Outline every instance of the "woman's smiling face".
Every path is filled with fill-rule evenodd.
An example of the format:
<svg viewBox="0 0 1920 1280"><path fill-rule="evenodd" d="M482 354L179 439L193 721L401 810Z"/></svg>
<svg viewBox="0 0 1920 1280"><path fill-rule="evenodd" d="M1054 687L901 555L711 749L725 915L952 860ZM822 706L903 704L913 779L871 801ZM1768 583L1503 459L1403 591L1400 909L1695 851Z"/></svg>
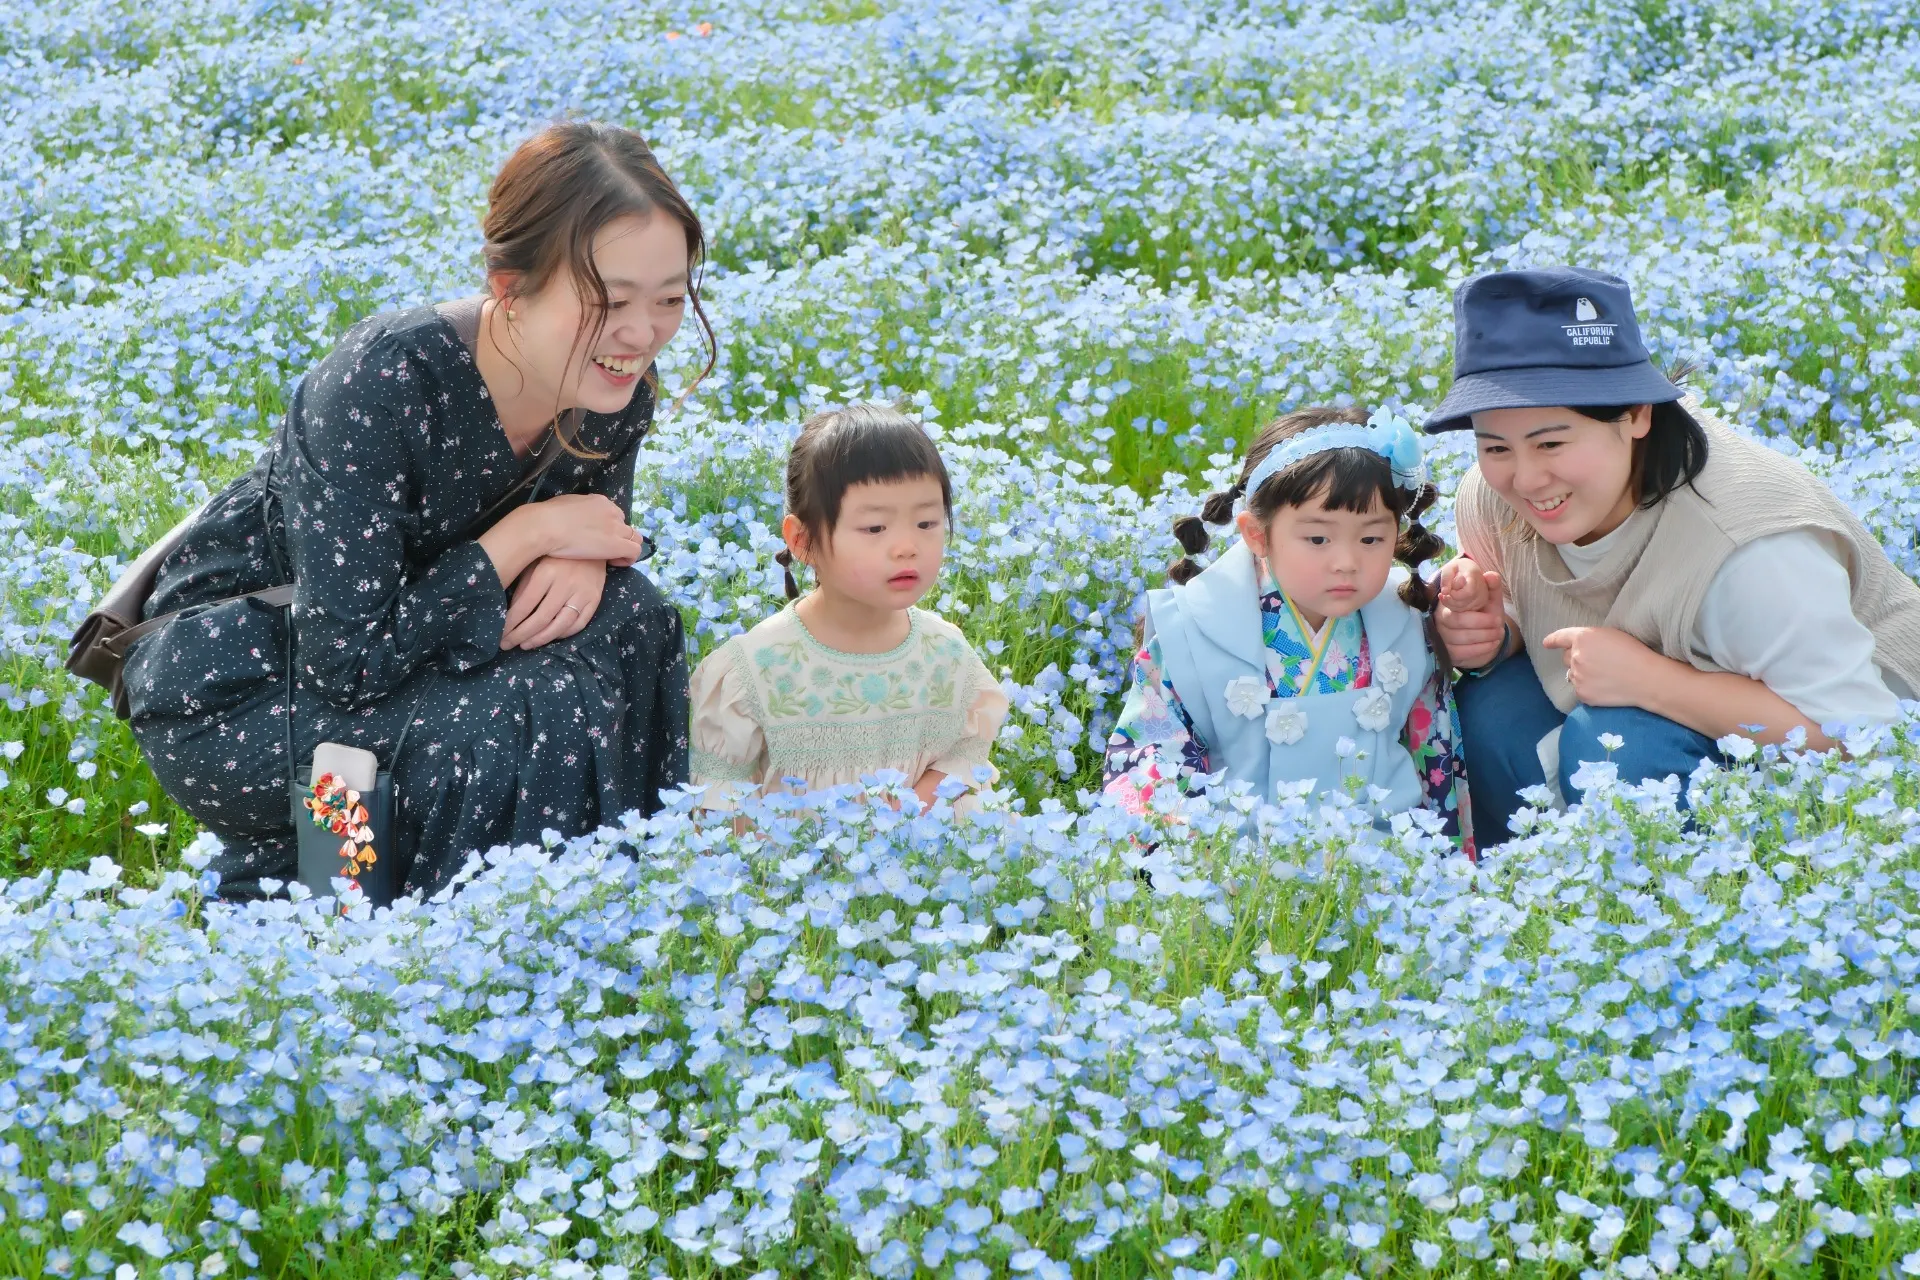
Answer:
<svg viewBox="0 0 1920 1280"><path fill-rule="evenodd" d="M627 408L640 378L679 329L686 310L690 267L686 231L672 216L658 210L649 217L625 216L611 221L593 236L592 261L607 289L608 305L604 312L586 298L564 264L536 293L513 302L516 350L540 405L576 406L599 414L618 414Z"/></svg>
<svg viewBox="0 0 1920 1280"><path fill-rule="evenodd" d="M1559 545L1588 543L1619 527L1636 505L1634 470L1635 442L1645 437L1651 426L1651 406L1639 405L1617 422L1595 420L1566 407L1500 409L1472 415L1481 473L1491 487L1546 541Z"/></svg>

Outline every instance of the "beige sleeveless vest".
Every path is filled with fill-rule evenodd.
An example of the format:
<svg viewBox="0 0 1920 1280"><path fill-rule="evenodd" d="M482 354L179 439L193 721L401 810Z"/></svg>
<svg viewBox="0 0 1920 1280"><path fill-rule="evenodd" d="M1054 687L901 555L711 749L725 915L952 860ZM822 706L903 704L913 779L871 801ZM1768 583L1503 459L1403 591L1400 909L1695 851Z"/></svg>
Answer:
<svg viewBox="0 0 1920 1280"><path fill-rule="evenodd" d="M1627 632L1656 651L1704 670L1720 669L1693 653L1689 638L1708 587L1733 549L1764 536L1797 530L1826 532L1846 546L1854 615L1875 635L1875 663L1920 690L1920 587L1896 568L1862 522L1800 464L1730 430L1688 400L1685 406L1707 431L1708 460L1692 486L1682 486L1626 529L1623 541L1586 577L1574 578L1554 546L1535 535L1473 467L1463 476L1456 500L1456 523L1463 552L1485 567L1501 570L1511 608L1544 689L1562 713L1576 705L1562 650L1546 649L1542 639L1559 628L1604 625ZM1792 608L1792 584L1782 584L1780 607Z"/></svg>

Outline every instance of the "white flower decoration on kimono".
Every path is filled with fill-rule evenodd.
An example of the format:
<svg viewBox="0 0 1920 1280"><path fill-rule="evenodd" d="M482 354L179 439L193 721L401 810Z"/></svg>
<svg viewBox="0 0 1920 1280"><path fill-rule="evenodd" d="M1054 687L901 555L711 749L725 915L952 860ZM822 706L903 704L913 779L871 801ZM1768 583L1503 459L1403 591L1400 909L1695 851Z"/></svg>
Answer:
<svg viewBox="0 0 1920 1280"><path fill-rule="evenodd" d="M1383 687L1373 686L1364 691L1354 703L1354 713L1356 721L1362 729L1375 732L1383 730L1387 727L1391 710L1391 698Z"/></svg>
<svg viewBox="0 0 1920 1280"><path fill-rule="evenodd" d="M1409 674L1406 665L1396 652L1390 650L1383 653L1374 664L1374 678L1376 684L1390 694L1397 692L1406 684Z"/></svg>
<svg viewBox="0 0 1920 1280"><path fill-rule="evenodd" d="M1290 745L1298 742L1304 735L1308 726L1307 716L1303 711L1284 702L1267 712L1265 734L1269 741L1278 745Z"/></svg>
<svg viewBox="0 0 1920 1280"><path fill-rule="evenodd" d="M1249 719L1256 719L1262 714L1269 699L1268 688L1263 678L1258 676L1242 676L1229 681L1225 687L1224 696L1229 711L1238 716Z"/></svg>

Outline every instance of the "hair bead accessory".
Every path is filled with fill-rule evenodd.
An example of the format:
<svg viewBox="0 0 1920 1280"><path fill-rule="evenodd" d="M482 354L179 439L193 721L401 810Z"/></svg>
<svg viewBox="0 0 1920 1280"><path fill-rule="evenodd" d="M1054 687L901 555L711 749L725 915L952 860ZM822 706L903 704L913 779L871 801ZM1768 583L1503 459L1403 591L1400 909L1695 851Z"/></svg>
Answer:
<svg viewBox="0 0 1920 1280"><path fill-rule="evenodd" d="M1306 457L1337 448L1364 448L1379 454L1389 461L1396 486L1414 491L1427 481L1424 455L1418 434L1408 420L1389 410L1376 410L1364 425L1337 423L1311 428L1286 439L1269 451L1245 483L1244 494L1251 497L1273 475Z"/></svg>

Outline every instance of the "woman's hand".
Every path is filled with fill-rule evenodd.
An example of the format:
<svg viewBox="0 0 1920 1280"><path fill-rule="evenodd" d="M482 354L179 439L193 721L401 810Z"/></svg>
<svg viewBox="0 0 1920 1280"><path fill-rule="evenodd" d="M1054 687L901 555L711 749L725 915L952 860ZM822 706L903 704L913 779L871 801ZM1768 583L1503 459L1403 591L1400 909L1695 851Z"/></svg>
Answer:
<svg viewBox="0 0 1920 1280"><path fill-rule="evenodd" d="M607 562L546 556L529 565L515 584L500 645L501 649L534 649L580 632L591 619L603 595L608 569Z"/></svg>
<svg viewBox="0 0 1920 1280"><path fill-rule="evenodd" d="M1467 557L1457 557L1442 566L1439 577L1440 591L1434 622L1454 664L1465 671L1486 667L1503 655L1507 629L1503 584L1499 572L1484 569Z"/></svg>
<svg viewBox="0 0 1920 1280"><path fill-rule="evenodd" d="M601 566L625 567L637 561L643 549L643 537L628 525L619 505L603 495L562 495L517 507L476 539L494 566L503 586L516 582L530 565L544 557L596 562Z"/></svg>
<svg viewBox="0 0 1920 1280"><path fill-rule="evenodd" d="M1632 706L1650 709L1657 700L1653 691L1669 667L1685 666L1655 651L1623 631L1608 627L1571 627L1552 632L1541 641L1547 648L1564 650L1569 680L1579 701L1587 706L1602 707Z"/></svg>
<svg viewBox="0 0 1920 1280"><path fill-rule="evenodd" d="M566 559L597 560L613 567L627 567L639 559L643 546L642 534L629 526L619 505L601 494L571 494L557 496L528 505L525 509L538 511L547 524L548 545L544 555Z"/></svg>
<svg viewBox="0 0 1920 1280"><path fill-rule="evenodd" d="M1736 672L1707 672L1663 655L1616 628L1576 627L1554 631L1542 641L1547 647L1565 650L1569 678L1579 701L1590 706L1634 706L1663 717L1716 741L1731 733L1759 743L1782 743L1795 728L1805 732L1805 748L1822 752L1836 745L1818 726L1762 681Z"/></svg>

